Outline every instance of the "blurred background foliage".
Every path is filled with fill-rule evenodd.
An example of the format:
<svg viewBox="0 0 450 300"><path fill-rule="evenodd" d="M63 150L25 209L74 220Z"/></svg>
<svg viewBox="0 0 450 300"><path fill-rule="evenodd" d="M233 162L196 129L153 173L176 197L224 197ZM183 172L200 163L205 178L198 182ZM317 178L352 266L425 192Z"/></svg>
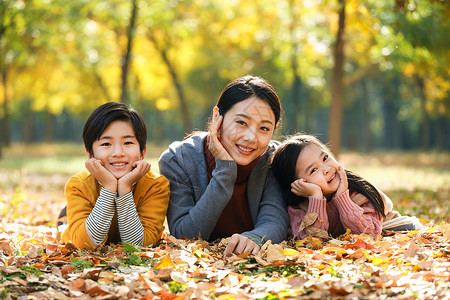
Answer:
<svg viewBox="0 0 450 300"><path fill-rule="evenodd" d="M107 0L0 0L0 153L12 143L61 142L81 142L81 130L86 118L95 107L107 101L120 101L130 104L144 115L149 129L149 139L154 143L162 145L181 138L194 129L203 130L221 90L232 79L247 74L261 76L273 85L282 99L284 114L278 137L300 131L318 134L321 139L330 141L333 152L339 153L341 149L364 152L380 149L434 149L447 152L450 148L450 87L449 64L450 2L443 0L264 0L257 1L223 0Z"/></svg>

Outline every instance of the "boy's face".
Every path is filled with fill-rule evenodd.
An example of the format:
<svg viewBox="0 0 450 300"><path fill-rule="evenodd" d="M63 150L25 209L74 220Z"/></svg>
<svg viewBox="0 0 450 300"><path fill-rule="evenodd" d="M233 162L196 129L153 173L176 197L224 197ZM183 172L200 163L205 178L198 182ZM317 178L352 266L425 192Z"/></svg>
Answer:
<svg viewBox="0 0 450 300"><path fill-rule="evenodd" d="M136 161L143 159L146 149L140 154L140 146L130 122L118 120L112 122L105 130L97 141L94 142L92 146L94 157L102 162L104 167L118 179L133 170L132 164ZM90 157L89 153L87 152L88 157Z"/></svg>

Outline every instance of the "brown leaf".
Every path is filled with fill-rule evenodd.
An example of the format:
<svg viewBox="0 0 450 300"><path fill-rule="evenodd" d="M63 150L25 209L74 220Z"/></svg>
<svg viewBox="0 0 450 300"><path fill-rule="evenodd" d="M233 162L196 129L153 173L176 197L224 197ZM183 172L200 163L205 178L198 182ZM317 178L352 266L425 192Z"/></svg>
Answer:
<svg viewBox="0 0 450 300"><path fill-rule="evenodd" d="M325 239L329 238L328 232L324 230L317 227L311 226L310 226L306 228L306 230L310 236L323 238Z"/></svg>
<svg viewBox="0 0 450 300"><path fill-rule="evenodd" d="M69 289L73 289L77 291L84 291L85 285L85 280L83 279L76 279L69 282Z"/></svg>
<svg viewBox="0 0 450 300"><path fill-rule="evenodd" d="M173 270L173 268L169 267L165 267L167 268L161 268L157 274L157 278L162 280L169 279L170 279L170 275Z"/></svg>
<svg viewBox="0 0 450 300"><path fill-rule="evenodd" d="M64 266L61 269L61 275L65 278L67 278L69 273L72 273L75 269L76 271L76 267L73 266L69 264Z"/></svg>
<svg viewBox="0 0 450 300"><path fill-rule="evenodd" d="M374 246L367 243L361 239L359 238L357 238L355 242L347 244L342 245L341 247L344 249L350 249L355 248L353 249L361 248L371 250L369 249L374 249Z"/></svg>
<svg viewBox="0 0 450 300"><path fill-rule="evenodd" d="M23 271L16 267L12 266L0 266L0 270L4 272L5 273L11 274L12 273L23 272Z"/></svg>
<svg viewBox="0 0 450 300"><path fill-rule="evenodd" d="M103 288L97 285L94 285L94 286L86 290L85 289L85 293L92 295L98 295L103 296L111 294Z"/></svg>
<svg viewBox="0 0 450 300"><path fill-rule="evenodd" d="M99 268L94 268L96 269L89 268L91 269L84 269L83 272L82 278L86 279L90 279L96 281L98 280L101 269Z"/></svg>
<svg viewBox="0 0 450 300"><path fill-rule="evenodd" d="M0 250L7 255L8 255L8 256L12 254L15 250L14 248L10 246L8 242L5 242L1 241L0 244Z"/></svg>
<svg viewBox="0 0 450 300"><path fill-rule="evenodd" d="M30 248L28 252L27 257L33 259L39 256L38 251L40 250L36 247L31 247L33 248Z"/></svg>
<svg viewBox="0 0 450 300"><path fill-rule="evenodd" d="M154 293L157 293L164 289L156 283L157 282L152 281L146 277L142 274L139 274L139 277L142 282Z"/></svg>
<svg viewBox="0 0 450 300"><path fill-rule="evenodd" d="M318 213L314 212L312 212L305 215L299 228L299 232L300 231L314 224L316 221L318 217Z"/></svg>
<svg viewBox="0 0 450 300"><path fill-rule="evenodd" d="M53 266L51 270L51 273L56 276L59 277L63 277L61 268L54 266Z"/></svg>
<svg viewBox="0 0 450 300"><path fill-rule="evenodd" d="M269 245L266 255L266 260L268 263L272 263L276 261L283 260L285 260L285 257L278 249L282 247L278 245Z"/></svg>
<svg viewBox="0 0 450 300"><path fill-rule="evenodd" d="M16 277L12 277L11 280L16 282L24 286L27 286L28 284L28 282L22 279Z"/></svg>
<svg viewBox="0 0 450 300"><path fill-rule="evenodd" d="M128 256L127 255L123 250L118 249L114 249L113 251L108 252L107 257L110 259L116 258L121 259L123 259Z"/></svg>
<svg viewBox="0 0 450 300"><path fill-rule="evenodd" d="M411 258L417 255L419 249L416 244L412 239L408 248L404 253L404 257L407 258Z"/></svg>
<svg viewBox="0 0 450 300"><path fill-rule="evenodd" d="M306 278L299 276L295 276L297 277L292 277L288 278L287 282L290 286L295 288L296 287L300 287L304 285L304 283L308 282L308 279L304 279Z"/></svg>

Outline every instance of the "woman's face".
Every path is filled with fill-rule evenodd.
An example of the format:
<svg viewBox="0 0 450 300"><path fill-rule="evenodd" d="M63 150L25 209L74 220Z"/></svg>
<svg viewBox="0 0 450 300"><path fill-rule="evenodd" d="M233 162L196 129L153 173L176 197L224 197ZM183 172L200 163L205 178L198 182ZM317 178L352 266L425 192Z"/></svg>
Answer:
<svg viewBox="0 0 450 300"><path fill-rule="evenodd" d="M260 156L265 152L272 137L275 127L275 116L268 103L254 96L234 104L228 112L224 116L220 130L220 140L223 146L238 165L247 165Z"/></svg>

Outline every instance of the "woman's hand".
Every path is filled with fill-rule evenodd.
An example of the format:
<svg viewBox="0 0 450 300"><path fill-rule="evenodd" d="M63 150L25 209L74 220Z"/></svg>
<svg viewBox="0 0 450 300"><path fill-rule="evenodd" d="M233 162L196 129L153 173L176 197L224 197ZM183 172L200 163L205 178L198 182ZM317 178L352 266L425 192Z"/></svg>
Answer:
<svg viewBox="0 0 450 300"><path fill-rule="evenodd" d="M234 160L225 149L220 141L220 126L223 120L223 116L219 115L219 110L216 105L213 110L213 120L209 135L210 136L209 145L209 149L212 154L216 159L227 160Z"/></svg>
<svg viewBox="0 0 450 300"><path fill-rule="evenodd" d="M118 196L123 195L131 191L131 187L148 172L151 168L151 164L143 160L138 160L140 161L135 161L132 165L133 168L132 171L126 174L119 179L118 184Z"/></svg>
<svg viewBox="0 0 450 300"><path fill-rule="evenodd" d="M291 184L291 190L295 195L307 198L310 196L312 196L316 198L323 198L323 194L321 188L317 185L316 184L307 182L305 179L301 178L296 180Z"/></svg>
<svg viewBox="0 0 450 300"><path fill-rule="evenodd" d="M336 192L336 196L338 196L340 195L348 189L348 181L347 176L345 170L342 166L343 165L339 165L338 170L338 174L340 182L340 183Z"/></svg>
<svg viewBox="0 0 450 300"><path fill-rule="evenodd" d="M103 165L102 161L94 158L91 158L86 161L85 165L87 169L102 186L109 191L116 193L117 192L118 182L117 180L112 173L107 170Z"/></svg>
<svg viewBox="0 0 450 300"><path fill-rule="evenodd" d="M225 257L229 256L233 253L237 255L239 255L243 253L248 252L248 254L256 255L260 249L260 248L255 242L244 236L239 234L233 234L224 252Z"/></svg>

